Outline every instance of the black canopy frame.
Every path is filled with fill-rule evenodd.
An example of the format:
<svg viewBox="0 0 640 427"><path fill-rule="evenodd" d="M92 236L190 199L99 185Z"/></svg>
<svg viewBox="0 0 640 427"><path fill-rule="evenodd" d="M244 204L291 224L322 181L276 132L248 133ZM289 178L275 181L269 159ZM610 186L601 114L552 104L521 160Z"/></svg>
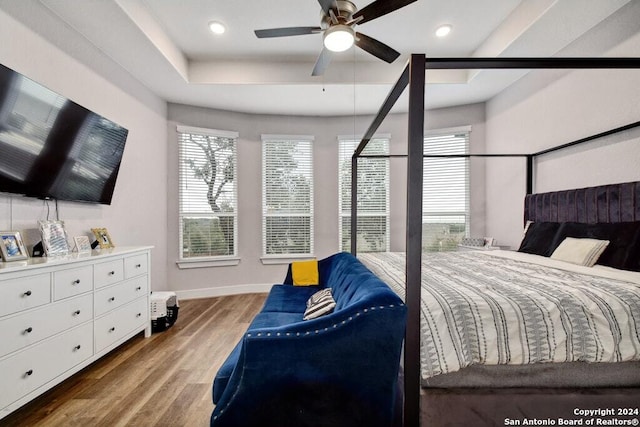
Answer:
<svg viewBox="0 0 640 427"><path fill-rule="evenodd" d="M420 426L420 299L422 254L422 212L423 158L482 157L510 157L526 159L526 193L533 193L533 176L535 159L542 155L561 150L640 126L640 121L537 152L522 154L512 154L424 155L425 88L426 71L436 69L600 69L640 69L640 58L585 58L581 57L565 58L426 58L425 54L412 54L408 62L352 155L351 208L351 253L357 255L357 175L358 159L362 157L407 157L406 257L405 301L407 306L407 321L404 346L404 389L403 426ZM409 89L408 114L408 140L407 155L366 155L363 151L408 85Z"/></svg>

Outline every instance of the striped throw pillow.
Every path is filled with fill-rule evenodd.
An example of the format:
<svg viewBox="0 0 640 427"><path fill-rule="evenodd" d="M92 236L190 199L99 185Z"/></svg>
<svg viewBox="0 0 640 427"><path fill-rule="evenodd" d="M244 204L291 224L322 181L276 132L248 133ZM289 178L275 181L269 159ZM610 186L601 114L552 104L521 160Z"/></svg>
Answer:
<svg viewBox="0 0 640 427"><path fill-rule="evenodd" d="M591 267L595 264L610 242L607 240L599 240L587 238L575 238L567 237L555 250L550 258L564 261L575 264Z"/></svg>
<svg viewBox="0 0 640 427"><path fill-rule="evenodd" d="M336 305L336 303L332 296L331 288L326 288L315 293L307 300L305 312L303 316L303 320L310 320L331 312Z"/></svg>

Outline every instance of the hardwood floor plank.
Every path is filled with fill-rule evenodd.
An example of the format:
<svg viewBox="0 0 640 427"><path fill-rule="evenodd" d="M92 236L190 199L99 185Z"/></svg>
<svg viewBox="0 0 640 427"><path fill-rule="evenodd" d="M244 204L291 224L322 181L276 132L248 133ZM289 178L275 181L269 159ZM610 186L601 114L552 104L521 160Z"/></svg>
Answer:
<svg viewBox="0 0 640 427"><path fill-rule="evenodd" d="M165 426L169 427L176 426L182 426L191 425L187 423L188 415L196 404L199 397L210 394L210 387L205 384L187 384L182 390L180 394L171 403L164 412L155 426ZM200 425L205 426L209 424L210 409L207 413L200 413L198 418L193 425ZM212 408L212 405L208 408Z"/></svg>
<svg viewBox="0 0 640 427"><path fill-rule="evenodd" d="M103 358L94 363L0 421L0 426L32 427L85 426L97 427L132 426L140 427L173 426L208 426L212 410L211 387L216 372L247 329L250 322L263 305L266 294L244 294L214 298L180 301L179 319L173 327L146 339L140 333Z"/></svg>
<svg viewBox="0 0 640 427"><path fill-rule="evenodd" d="M154 424L159 422L166 407L170 405L172 401L176 399L184 388L189 375L187 371L180 369L172 374L158 389L144 395L144 404L138 408L128 422L129 425L135 425ZM135 392L130 396L125 397L124 399L135 398Z"/></svg>

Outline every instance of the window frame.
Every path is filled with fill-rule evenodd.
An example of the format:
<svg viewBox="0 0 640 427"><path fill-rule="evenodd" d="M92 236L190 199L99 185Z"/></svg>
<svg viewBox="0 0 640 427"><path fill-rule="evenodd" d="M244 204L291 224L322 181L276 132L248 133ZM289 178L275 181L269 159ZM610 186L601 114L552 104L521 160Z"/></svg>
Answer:
<svg viewBox="0 0 640 427"><path fill-rule="evenodd" d="M293 135L271 134L261 134L262 151L261 180L262 188L261 211L262 230L261 237L261 262L264 264L282 264L289 263L295 260L308 259L315 258L315 202L314 145L315 137L311 135ZM267 147L269 143L276 143L279 142L305 143L309 145L308 173L310 179L309 202L308 212L300 213L288 213L284 212L274 213L268 213L266 204L267 198L266 193L267 189L266 182L266 173ZM301 217L309 217L309 253L267 253L267 218L280 216Z"/></svg>
<svg viewBox="0 0 640 427"><path fill-rule="evenodd" d="M472 130L471 126L460 126L460 127L436 129L425 131L424 136L424 151L425 155L432 154L436 155L441 154L469 154L469 150ZM453 158L447 160L461 160L464 162L464 209L461 211L451 210L427 213L425 209L426 198L425 193L426 186L423 183L423 195L422 218L423 229L424 231L424 224L430 223L425 219L428 217L464 216L465 232L464 230L465 237L469 237L471 222L470 191L470 177L471 173L470 160L467 156L467 158ZM464 153L460 152L450 153L428 153L428 149L427 144L429 140L440 136L455 135L464 134L465 142ZM446 160L448 159L435 159L423 158L423 164L424 168L423 175L423 182L427 183L427 178L425 175L428 171L428 167L426 163L430 160ZM423 252L425 249L425 233L423 232L423 240L422 244ZM435 221L430 224L439 224ZM446 221L442 224L449 224Z"/></svg>
<svg viewBox="0 0 640 427"><path fill-rule="evenodd" d="M180 269L185 269L209 267L230 266L238 265L241 259L238 253L238 204L239 200L238 195L238 160L237 149L239 132L180 125L176 126L178 149L178 234L178 259L176 263ZM186 215L193 216L201 216L205 218L213 215L208 212L193 212L189 213L183 210L183 199L184 177L182 164L184 160L183 151L184 149L182 137L183 134L188 134L230 139L234 139L233 150L234 159L233 168L233 187L232 194L235 205L234 213L223 215L233 217L233 254L225 255L213 255L197 257L184 257L183 247L184 243L184 231L183 219Z"/></svg>
<svg viewBox="0 0 640 427"><path fill-rule="evenodd" d="M348 164L349 171L351 171L351 161L353 152L360 142L363 136L351 135L339 135L338 138L338 251L349 251L350 248L343 248L344 229L343 231L344 221L348 221L350 227L351 216L350 201L351 195L351 185L349 185L346 197L348 201L347 206L343 206L343 184L342 173L343 161ZM385 247L383 251L389 251L391 247L390 218L390 158L370 159L361 156L358 160L360 166L362 162L374 160L385 162L385 199L384 214L382 211L364 213L362 208L358 206L358 218L371 217L385 217ZM385 153L377 153L389 156L391 144L391 134L376 134L370 139L370 144L377 140L382 140L386 142ZM346 157L342 157L343 152L342 147L342 142L353 142L354 146L350 153L347 147L345 151ZM373 251L368 251L358 248L358 252L375 252ZM362 183L363 179L359 175L357 183ZM359 166L358 173L362 172L363 168ZM358 231L362 231L362 227L358 227ZM351 179L351 175L349 175L349 182Z"/></svg>

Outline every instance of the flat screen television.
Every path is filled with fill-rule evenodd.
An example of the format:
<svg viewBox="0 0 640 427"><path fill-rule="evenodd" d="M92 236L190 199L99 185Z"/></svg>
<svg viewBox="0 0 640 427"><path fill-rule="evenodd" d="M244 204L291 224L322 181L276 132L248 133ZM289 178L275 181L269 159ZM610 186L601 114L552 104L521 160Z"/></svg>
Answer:
<svg viewBox="0 0 640 427"><path fill-rule="evenodd" d="M129 130L105 118L50 90L17 72L0 64L0 193L13 193L37 198L111 204L112 197Z"/></svg>

